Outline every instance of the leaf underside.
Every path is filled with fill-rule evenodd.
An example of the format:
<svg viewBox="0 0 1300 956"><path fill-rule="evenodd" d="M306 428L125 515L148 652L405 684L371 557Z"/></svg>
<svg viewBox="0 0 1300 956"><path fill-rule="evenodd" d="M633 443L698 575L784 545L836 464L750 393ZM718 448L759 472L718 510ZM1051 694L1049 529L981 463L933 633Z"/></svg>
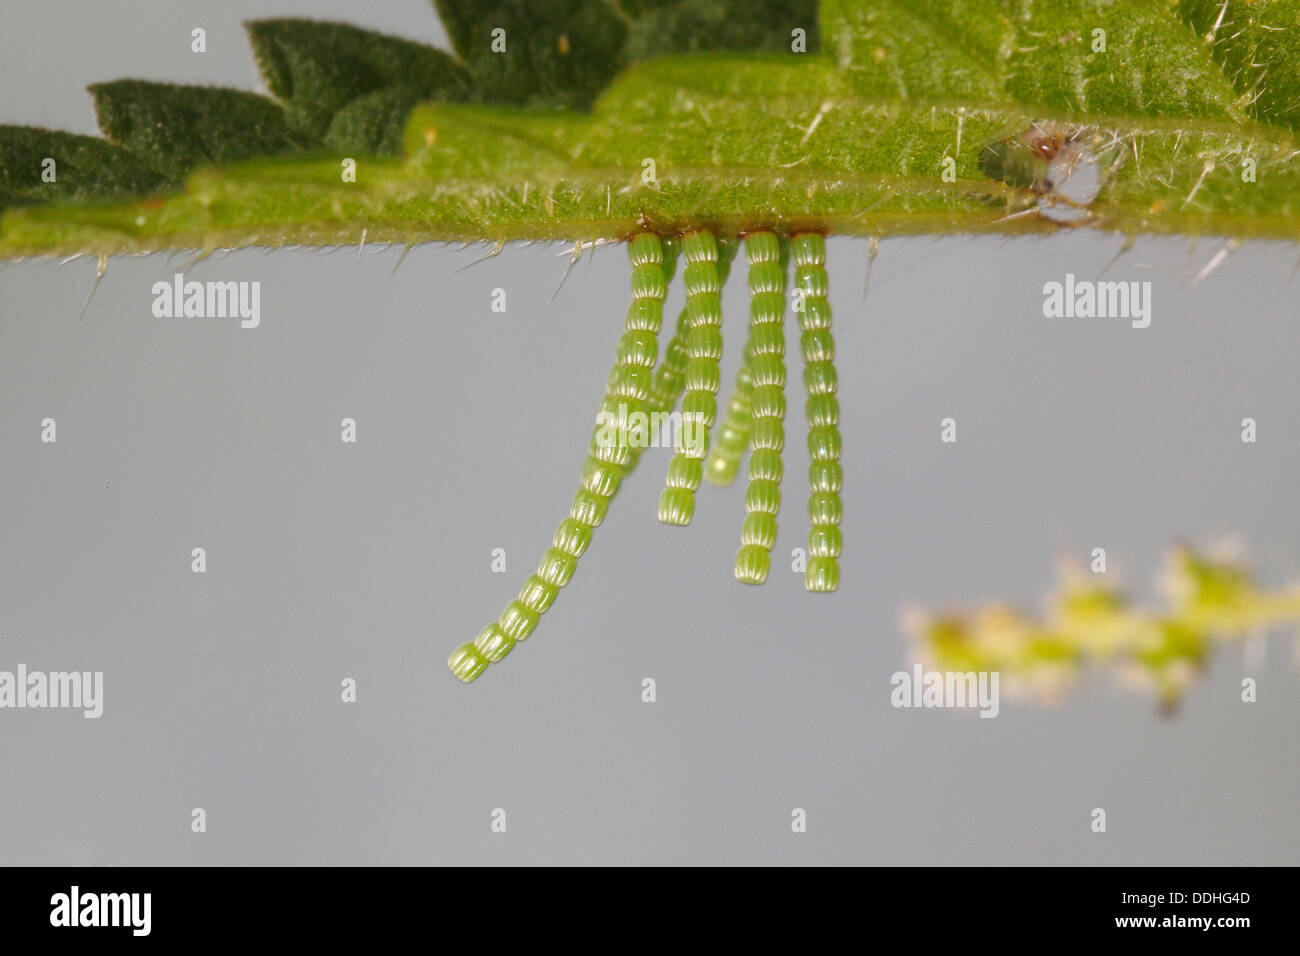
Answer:
<svg viewBox="0 0 1300 956"><path fill-rule="evenodd" d="M1035 158L1030 131L1050 131L1077 147L1099 171L1100 192L1076 208L1077 224L1112 231L1300 238L1300 0L837 0L740 4L729 0L576 0L547 4L437 0L455 54L339 24L284 19L249 24L250 37L271 98L238 91L122 81L91 87L106 141L20 127L0 130L0 255L143 252L161 249L454 240L619 239L643 229L670 232L705 226L732 234L763 228L864 234L1049 231L1062 227L1039 213L1045 188L1003 156ZM356 182L344 182L343 160L355 160ZM496 27L503 28L504 52L492 52ZM45 160L55 160L55 182L42 178Z"/></svg>

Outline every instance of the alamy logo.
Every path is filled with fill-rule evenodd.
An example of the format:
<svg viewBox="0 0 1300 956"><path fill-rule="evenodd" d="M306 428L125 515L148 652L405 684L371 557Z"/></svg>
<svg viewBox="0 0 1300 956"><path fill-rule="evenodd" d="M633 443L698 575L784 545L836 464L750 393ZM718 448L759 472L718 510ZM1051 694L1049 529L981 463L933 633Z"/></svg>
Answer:
<svg viewBox="0 0 1300 956"><path fill-rule="evenodd" d="M683 423L681 411L647 413L646 411L630 409L626 403L621 403L617 413L602 410L597 416L596 443L603 448L625 447L629 448L672 447L679 451L690 451L701 458L706 449L707 431L700 422L690 419Z"/></svg>
<svg viewBox="0 0 1300 956"><path fill-rule="evenodd" d="M183 273L176 273L172 282L162 281L154 283L152 290L153 297L152 314L159 318L241 318L241 328L257 328L260 324L260 281L185 281Z"/></svg>
<svg viewBox="0 0 1300 956"><path fill-rule="evenodd" d="M151 929L151 893L81 893L77 885L73 885L68 893L56 893L51 898L50 925L56 927L130 927L134 936L149 936Z"/></svg>
<svg viewBox="0 0 1300 956"><path fill-rule="evenodd" d="M103 672L29 672L25 664L19 663L16 672L0 671L0 708L51 708L82 709L84 718L99 718L103 711Z"/></svg>
<svg viewBox="0 0 1300 956"><path fill-rule="evenodd" d="M1050 281L1043 285L1043 315L1048 318L1119 318L1130 319L1133 328L1146 328L1150 326L1152 297L1150 281L1106 281L1076 280L1073 273L1067 273L1064 282Z"/></svg>
<svg viewBox="0 0 1300 956"><path fill-rule="evenodd" d="M912 673L897 671L891 676L891 705L896 708L979 708L981 718L995 718L999 712L999 672L954 672L924 671L920 664L916 664Z"/></svg>

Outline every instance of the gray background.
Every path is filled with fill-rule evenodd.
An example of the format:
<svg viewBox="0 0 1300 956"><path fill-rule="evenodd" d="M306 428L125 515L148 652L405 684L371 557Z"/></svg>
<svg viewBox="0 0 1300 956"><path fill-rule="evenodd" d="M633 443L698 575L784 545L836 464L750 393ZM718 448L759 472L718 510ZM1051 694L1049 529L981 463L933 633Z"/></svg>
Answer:
<svg viewBox="0 0 1300 956"><path fill-rule="evenodd" d="M513 598L567 509L626 306L628 265L619 246L585 259L551 303L565 261L543 246L519 247L460 272L482 249L416 248L393 276L398 251L239 253L194 265L187 278L262 281L262 327L151 316L152 284L185 266L185 257L114 260L81 321L94 263L33 262L0 266L0 668L104 670L105 716L95 721L67 711L0 711L0 863L1297 863L1300 683L1290 636L1273 637L1262 665L1245 669L1239 647L1222 652L1174 720L1160 720L1150 699L1095 674L1056 709L1005 700L999 718L889 707L889 676L912 663L899 612L1001 598L1035 606L1054 583L1058 562L1106 546L1113 575L1150 603L1167 546L1237 536L1270 586L1297 579L1298 349L1292 246L1249 243L1199 287L1190 281L1220 243L1143 239L1107 276L1154 282L1154 323L1044 320L1041 284L1070 272L1093 278L1119 247L1119 238L1067 232L1047 239L887 240L864 301L865 241L830 243L847 478L842 590L814 597L781 562L763 589L731 581L744 492L705 488L690 529L664 528L653 517L667 453L650 453L622 490L577 575L532 638L470 688L449 677L443 659ZM239 19L291 13L337 18L421 39L442 37L429 5L298 2L94 4L10 1L0 38L6 80L0 120L94 131L85 83L128 75L257 87ZM804 543L806 458L796 378L778 556ZM729 383L746 320L741 281L726 290ZM1259 703L1239 702L1242 675L1260 679ZM188 52L192 26L208 28L208 55ZM1239 442L1242 417L1259 420L1259 444ZM957 418L958 444L939 443L939 420ZM360 702L340 704L339 681L356 677ZM189 572L191 547L208 549L207 575ZM338 441L343 416L359 421L357 445ZM1089 811L1106 807L1110 832L1091 834ZM58 419L58 444L39 443L43 417ZM491 808L508 809L508 833L490 833ZM507 549L509 573L490 572L491 548ZM190 833L190 808L207 810L208 833ZM789 832L794 806L809 811L808 833ZM659 703L641 703L640 680L657 679ZM506 315L488 309L496 286L508 292Z"/></svg>

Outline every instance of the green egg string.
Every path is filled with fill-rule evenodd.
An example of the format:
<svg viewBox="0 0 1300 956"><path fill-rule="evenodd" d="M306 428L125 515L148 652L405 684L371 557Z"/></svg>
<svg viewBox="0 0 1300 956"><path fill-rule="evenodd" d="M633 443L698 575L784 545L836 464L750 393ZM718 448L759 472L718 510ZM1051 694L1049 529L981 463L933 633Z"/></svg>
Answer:
<svg viewBox="0 0 1300 956"><path fill-rule="evenodd" d="M825 242L822 236L805 234L793 238L796 289L803 294L802 308L797 310L800 316L805 389L807 394L806 415L809 427L810 481L809 515L811 524L805 584L809 591L827 592L837 590L839 578L838 558L841 550L840 522L842 518L840 456L839 412L830 307L828 299L828 277L825 265Z"/></svg>
<svg viewBox="0 0 1300 956"><path fill-rule="evenodd" d="M552 605L560 588L571 580L579 559L591 541L592 530L601 523L620 482L635 460L624 432L615 442L599 441L599 426L583 466L581 486L566 519L561 523L536 572L527 580L518 598L507 606L498 620L487 626L474 641L462 645L449 657L448 666L465 683L475 679L491 664L501 660L537 626L540 616ZM617 412L619 404L644 409L650 398L664 301L668 282L664 266L664 245L658 236L643 232L627 244L632 267L632 296L624 330L601 410Z"/></svg>
<svg viewBox="0 0 1300 956"><path fill-rule="evenodd" d="M770 231L745 236L751 298L749 334L725 418L712 445L709 436L716 420L722 350L721 292L740 242L716 238L710 230L696 230L668 242L650 231L637 234L627 243L631 266L631 302L575 499L536 571L497 619L451 654L447 666L462 682L472 682L529 636L575 571L621 482L635 466L645 445L632 441L630 428L605 428L608 421L628 422L632 415L670 412L680 403L681 423L658 509L659 521L673 525L689 525L695 510L695 494L705 476L718 486L733 483L746 448L750 453L742 541L734 566L737 582L761 585L768 576L780 502L785 404L784 326L786 274L792 261L800 322L810 451L809 554L804 587L813 592L834 592L839 582L841 487L839 418L824 235L806 232L783 238ZM658 337L663 323L663 306L679 248L687 300L660 360Z"/></svg>
<svg viewBox="0 0 1300 956"><path fill-rule="evenodd" d="M749 394L750 418L748 424L750 459L745 503L746 515L742 529L742 543L735 560L735 578L743 583L762 584L770 570L770 553L776 538L782 471L785 403L784 324L786 266L788 258L788 244L780 242L772 232L751 235L747 243L750 297L750 332L742 375L752 389Z"/></svg>
<svg viewBox="0 0 1300 956"><path fill-rule="evenodd" d="M684 237L682 247L686 263L683 276L687 294L686 311L688 318L686 344L685 389L681 405L681 439L669 465L665 488L659 502L659 520L665 524L688 525L694 511L694 495L701 483L706 444L716 416L716 398L720 385L719 362L722 350L720 288L717 242L709 231L698 231Z"/></svg>

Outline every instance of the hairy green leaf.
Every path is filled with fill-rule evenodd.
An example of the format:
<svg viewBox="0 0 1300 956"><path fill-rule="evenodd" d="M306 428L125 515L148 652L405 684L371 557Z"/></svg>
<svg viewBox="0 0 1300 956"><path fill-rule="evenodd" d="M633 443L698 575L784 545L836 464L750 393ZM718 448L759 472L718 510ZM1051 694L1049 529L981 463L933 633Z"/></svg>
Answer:
<svg viewBox="0 0 1300 956"><path fill-rule="evenodd" d="M627 61L634 63L667 54L719 50L754 52L792 52L795 29L803 30L804 52L816 52L819 48L819 29L817 3L813 0L636 0L625 0L620 5L629 15L629 32L625 49Z"/></svg>
<svg viewBox="0 0 1300 956"><path fill-rule="evenodd" d="M1221 1L1208 30L1195 3L1073 0L825 0L820 9L821 54L791 52L788 23L768 24L772 53L672 56L626 69L601 93L589 113L537 105L578 99L584 75L555 68L550 91L523 96L528 108L489 102L510 84L411 108L421 89L398 82L352 96L329 94L325 102L297 97L304 81L286 67L270 85L287 99L286 113L315 110L321 146L315 156L271 158L191 174L184 191L163 201L70 209L54 206L12 210L0 222L0 254L348 242L534 238L619 238L643 228L814 229L874 235L926 232L1032 232L1061 228L1046 216L1062 208L1079 225L1117 231L1300 237L1300 151L1291 110L1298 55L1294 33L1272 37L1300 11L1300 0L1263 0L1241 7ZM586 34L574 27L562 54L555 22L516 3L440 3L450 33L476 84L482 61L526 75L547 57L581 55ZM647 16L688 17L727 5L630 0L599 6L614 13L632 39ZM1091 190L1065 191L1059 182L1080 165L1094 177ZM494 17L504 23L506 52L490 52ZM358 156L356 182L343 182L339 161ZM405 159L368 158L363 154L395 152L404 144Z"/></svg>
<svg viewBox="0 0 1300 956"><path fill-rule="evenodd" d="M429 98L422 90L413 87L400 86L394 88L382 89L358 98L336 113L330 123L325 136L325 146L344 155L359 154L396 155L401 151L407 117L416 105Z"/></svg>
<svg viewBox="0 0 1300 956"><path fill-rule="evenodd" d="M89 199L110 199L148 194L169 184L164 175L140 162L129 152L99 139L29 127L0 125L0 207L30 203L80 202Z"/></svg>
<svg viewBox="0 0 1300 956"><path fill-rule="evenodd" d="M125 80L91 86L99 125L109 139L129 150L141 161L164 173L169 179L179 179L200 165L227 165L256 157L298 151L304 144L290 132L282 107L264 97L238 90Z"/></svg>
<svg viewBox="0 0 1300 956"><path fill-rule="evenodd" d="M290 114L297 129L319 140L325 138L336 114L361 98L384 90L399 88L418 91L422 98L455 101L469 97L472 81L468 71L445 52L419 43L362 30L347 24L296 19L274 19L249 22L245 24L259 69L271 94L292 107Z"/></svg>
<svg viewBox="0 0 1300 956"><path fill-rule="evenodd" d="M489 102L520 103L586 108L622 65L627 26L613 6L603 0L549 0L545 4L523 0L436 0L437 8L457 52L472 70L479 97Z"/></svg>
<svg viewBox="0 0 1300 956"><path fill-rule="evenodd" d="M827 34L835 36L834 55L857 93L899 99L974 99L986 104L1013 103L1062 117L1112 116L1167 117L1238 120L1244 116L1237 94L1202 43L1161 4L1147 0L1124 0L1106 5L1090 3L990 3L986 0L890 0L869 4L854 0L823 0L822 16Z"/></svg>
<svg viewBox="0 0 1300 956"><path fill-rule="evenodd" d="M1262 122L1295 128L1300 127L1300 2L1267 3L1244 0L1182 0L1179 5L1180 14L1203 38L1237 91L1246 97L1250 113Z"/></svg>

